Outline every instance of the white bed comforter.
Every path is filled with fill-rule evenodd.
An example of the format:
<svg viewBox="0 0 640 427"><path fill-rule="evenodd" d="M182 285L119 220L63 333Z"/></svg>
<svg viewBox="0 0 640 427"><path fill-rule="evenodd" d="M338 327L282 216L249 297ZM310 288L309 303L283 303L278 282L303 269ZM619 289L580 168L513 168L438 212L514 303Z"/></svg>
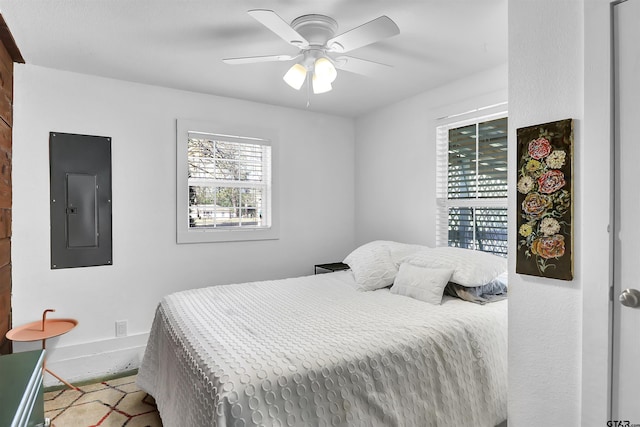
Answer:
<svg viewBox="0 0 640 427"><path fill-rule="evenodd" d="M158 307L138 377L138 385L155 398L165 427L284 425L289 426L358 425L367 426L493 426L506 418L507 362L507 301L479 305L447 297L439 307L383 290L368 292L355 291L351 271L291 279L211 287L181 292L165 297Z"/></svg>

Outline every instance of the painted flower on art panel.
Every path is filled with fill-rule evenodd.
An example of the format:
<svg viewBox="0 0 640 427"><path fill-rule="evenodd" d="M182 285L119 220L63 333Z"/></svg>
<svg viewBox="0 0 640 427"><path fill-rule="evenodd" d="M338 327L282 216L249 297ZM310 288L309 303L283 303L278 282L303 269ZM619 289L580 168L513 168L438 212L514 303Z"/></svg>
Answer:
<svg viewBox="0 0 640 427"><path fill-rule="evenodd" d="M531 235L533 231L533 229L531 225L529 224L522 224L519 229L519 234L523 236L523 237L527 237Z"/></svg>
<svg viewBox="0 0 640 427"><path fill-rule="evenodd" d="M528 148L528 152L530 156L534 159L539 160L544 158L550 154L552 149L550 143L548 139L544 137L540 137L530 142Z"/></svg>
<svg viewBox="0 0 640 427"><path fill-rule="evenodd" d="M542 163L540 161L536 160L529 160L526 165L526 170L531 173L536 171L540 169L542 167Z"/></svg>
<svg viewBox="0 0 640 427"><path fill-rule="evenodd" d="M559 170L553 169L546 172L538 178L538 188L541 193L547 194L551 194L559 190L565 186L566 182L564 177L564 173Z"/></svg>
<svg viewBox="0 0 640 427"><path fill-rule="evenodd" d="M539 227L541 233L545 236L549 236L557 234L560 230L560 223L556 219L547 217L542 220Z"/></svg>
<svg viewBox="0 0 640 427"><path fill-rule="evenodd" d="M534 240L531 246L531 252L535 255L537 255L545 259L558 258L564 255L565 249L564 236L558 234L548 237L541 237Z"/></svg>
<svg viewBox="0 0 640 427"><path fill-rule="evenodd" d="M529 176L524 176L519 179L517 186L519 192L523 194L527 194L534 188L535 182L533 178Z"/></svg>
<svg viewBox="0 0 640 427"><path fill-rule="evenodd" d="M546 159L545 161L548 167L554 169L560 169L565 163L566 156L566 152L562 150L554 150Z"/></svg>
<svg viewBox="0 0 640 427"><path fill-rule="evenodd" d="M542 217L547 210L552 207L552 200L549 196L541 194L535 192L527 194L527 195L522 203L522 209L527 216L531 219L538 219Z"/></svg>

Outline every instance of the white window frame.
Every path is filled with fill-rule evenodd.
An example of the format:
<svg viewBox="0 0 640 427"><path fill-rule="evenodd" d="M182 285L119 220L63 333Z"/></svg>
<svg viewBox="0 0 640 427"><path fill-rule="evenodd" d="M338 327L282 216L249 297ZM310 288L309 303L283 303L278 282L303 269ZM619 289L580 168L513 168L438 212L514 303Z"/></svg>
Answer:
<svg viewBox="0 0 640 427"><path fill-rule="evenodd" d="M449 151L449 130L502 118L508 118L508 111L502 109L500 111L480 116L475 116L467 119L455 121L460 115L442 119L436 127L436 246L448 246L449 240L449 208L501 208L508 209L508 197L500 198L481 198L467 199L458 198L454 199L448 199L448 173ZM475 226L473 232L473 249L478 250L476 246ZM478 138L476 138L476 154L478 151ZM476 176L478 169L478 165L476 161ZM505 106L500 103L501 108Z"/></svg>
<svg viewBox="0 0 640 427"><path fill-rule="evenodd" d="M176 123L176 145L177 149L176 180L177 184L176 199L176 209L177 243L231 242L236 241L271 240L279 238L278 179L278 168L277 134L274 130L250 126L222 124L200 121L178 119ZM271 183L266 188L265 206L270 224L265 227L189 227L189 178L188 155L188 141L190 133L197 133L215 135L226 141L266 145L271 146ZM241 184L245 188L247 185Z"/></svg>

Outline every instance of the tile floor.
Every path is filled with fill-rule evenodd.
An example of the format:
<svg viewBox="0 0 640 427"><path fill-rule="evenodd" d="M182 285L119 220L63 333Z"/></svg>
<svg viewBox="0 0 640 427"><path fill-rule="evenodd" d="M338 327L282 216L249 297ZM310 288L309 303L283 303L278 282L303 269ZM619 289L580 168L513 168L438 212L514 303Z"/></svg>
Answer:
<svg viewBox="0 0 640 427"><path fill-rule="evenodd" d="M136 375L130 376L79 386L80 392L67 388L61 390L45 392L45 416L49 418L53 427L92 427L96 426L105 427L163 427L153 398L139 389L135 383Z"/></svg>

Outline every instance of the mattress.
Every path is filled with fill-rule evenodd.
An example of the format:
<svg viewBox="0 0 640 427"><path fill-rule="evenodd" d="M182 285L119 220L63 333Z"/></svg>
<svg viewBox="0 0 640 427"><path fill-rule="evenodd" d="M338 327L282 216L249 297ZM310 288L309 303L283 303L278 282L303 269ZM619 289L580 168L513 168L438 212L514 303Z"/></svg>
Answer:
<svg viewBox="0 0 640 427"><path fill-rule="evenodd" d="M387 289L365 292L356 290L352 272L346 271L289 279L217 286L180 292L165 297L158 306L137 380L139 386L154 397L165 427L282 425L291 426L494 426L506 419L507 365L507 300L481 305L445 296L441 305L433 305L404 296L391 294Z"/></svg>

